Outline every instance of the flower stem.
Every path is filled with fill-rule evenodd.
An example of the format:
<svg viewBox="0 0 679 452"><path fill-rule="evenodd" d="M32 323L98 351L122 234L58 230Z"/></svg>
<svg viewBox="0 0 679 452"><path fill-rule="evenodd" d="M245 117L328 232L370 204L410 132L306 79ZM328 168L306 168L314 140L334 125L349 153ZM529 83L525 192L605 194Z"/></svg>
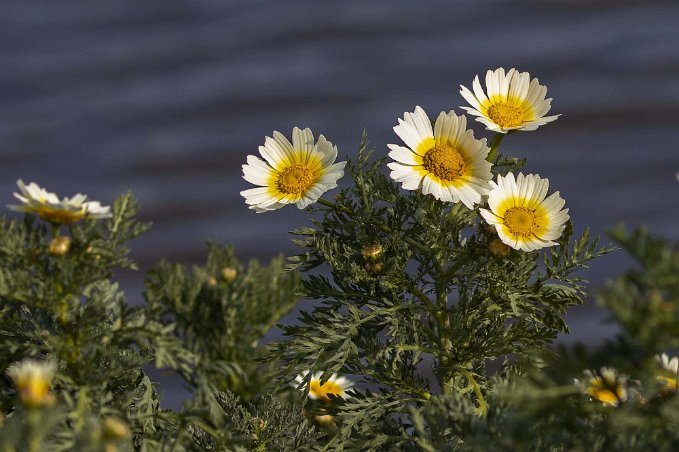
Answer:
<svg viewBox="0 0 679 452"><path fill-rule="evenodd" d="M497 156L497 151L506 134L504 133L497 132L493 138L491 143L490 150L486 159L488 162L494 163Z"/></svg>

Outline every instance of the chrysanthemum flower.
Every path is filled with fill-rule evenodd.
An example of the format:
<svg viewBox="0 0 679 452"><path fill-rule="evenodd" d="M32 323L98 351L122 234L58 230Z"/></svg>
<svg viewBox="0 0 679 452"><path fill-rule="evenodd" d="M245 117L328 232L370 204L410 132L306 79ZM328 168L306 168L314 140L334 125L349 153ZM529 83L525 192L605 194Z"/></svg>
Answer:
<svg viewBox="0 0 679 452"><path fill-rule="evenodd" d="M532 174L525 176L521 172L515 180L514 174L510 173L505 176L498 175L497 182L491 181L492 189L489 194L488 203L490 209L480 209L480 213L490 225L494 225L501 240L506 244L517 250L531 251L556 244L555 240L561 235L569 218L568 209L562 209L565 203L557 191L546 198L549 185L549 181Z"/></svg>
<svg viewBox="0 0 679 452"><path fill-rule="evenodd" d="M87 196L79 193L71 198L64 198L60 201L56 194L47 191L33 182L26 186L22 180L18 180L17 185L22 193L13 193L23 204L19 205L7 205L10 210L36 214L45 221L60 224L70 224L85 219L103 219L112 217L109 206L103 206L97 201L87 201Z"/></svg>
<svg viewBox="0 0 679 452"><path fill-rule="evenodd" d="M308 386L309 390L308 397L315 400L319 399L326 402L330 400L330 395L336 396L344 398L348 398L347 390L353 387L353 382L344 377L340 377L336 374L332 374L321 386L321 377L324 372L316 372L311 375ZM294 378L295 386L299 387L304 381L309 372L308 370Z"/></svg>
<svg viewBox="0 0 679 452"><path fill-rule="evenodd" d="M675 356L670 359L667 354L663 353L663 354L655 357L662 367L662 374L658 375L657 378L658 382L662 385L662 391L666 393L677 392L677 381L679 378L679 357Z"/></svg>
<svg viewBox="0 0 679 452"><path fill-rule="evenodd" d="M585 370L586 379L584 383L585 393L589 395L592 399L596 400L607 406L618 406L619 403L627 399L628 395L626 387L627 377L618 373L614 368L603 367L598 371Z"/></svg>
<svg viewBox="0 0 679 452"><path fill-rule="evenodd" d="M489 151L485 139L479 140L474 138L473 131L466 128L466 117L454 115L453 111L440 113L433 128L425 111L419 105L413 113L406 112L394 130L408 147L392 144L388 145L391 151L388 155L395 161L387 165L392 170L390 178L402 183L403 188L409 190L421 189L424 194L431 194L437 199L449 202L461 202L470 209L481 201L481 196L489 191L488 181L492 178L491 165L486 159Z"/></svg>
<svg viewBox="0 0 679 452"><path fill-rule="evenodd" d="M561 115L544 116L551 108L551 98L545 99L547 88L539 83L537 77L531 80L528 72L519 72L513 68L506 73L502 67L493 71L488 71L486 75L486 93L482 88L477 75L473 83L473 92L461 85L461 94L472 107L463 107L468 113L477 117L477 121L485 124L488 130L504 133L513 130L533 131L540 126L557 119Z"/></svg>
<svg viewBox="0 0 679 452"><path fill-rule="evenodd" d="M25 406L33 408L50 405L53 403L53 396L50 392L50 386L56 372L56 364L52 361L38 361L30 359L26 359L18 363L13 364L7 369L7 374L14 383L19 394L20 399Z"/></svg>
<svg viewBox="0 0 679 452"><path fill-rule="evenodd" d="M247 157L247 164L242 166L244 179L259 187L246 190L240 192L249 206L258 213L277 209L294 202L300 210L317 201L324 192L337 186L337 182L343 175L346 162L334 163L337 156L337 147L320 135L316 143L310 129L301 130L295 126L292 133L292 144L280 132L273 132L273 138L266 137L264 146L258 148L263 159L251 155Z"/></svg>

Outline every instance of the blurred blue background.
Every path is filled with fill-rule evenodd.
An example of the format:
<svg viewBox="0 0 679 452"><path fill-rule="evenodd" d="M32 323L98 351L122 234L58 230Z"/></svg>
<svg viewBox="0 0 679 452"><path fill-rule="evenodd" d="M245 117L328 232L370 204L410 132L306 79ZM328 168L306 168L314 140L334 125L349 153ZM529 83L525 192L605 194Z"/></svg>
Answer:
<svg viewBox="0 0 679 452"><path fill-rule="evenodd" d="M292 254L297 251L286 232L306 223L309 216L292 207L259 216L248 210L238 192L250 186L241 178L241 165L274 129L289 135L293 126L309 127L337 144L342 156L354 156L364 127L380 153L387 153L386 144L399 142L392 129L402 114L420 104L432 115L466 104L457 91L488 69L515 67L540 79L554 99L551 114L562 113L562 118L533 132L513 134L504 141L502 151L529 158L526 170L546 176L566 200L577 230L589 226L598 234L622 221L632 225L644 224L660 235L679 240L679 150L679 1L668 1L393 1L286 1L150 0L146 1L50 0L1 0L0 17L0 203L11 203L16 180L35 181L63 197L82 192L109 205L119 193L131 189L141 202L143 218L156 224L150 233L133 243L133 255L144 271L162 258L185 262L203 262L206 238L234 244L240 257L267 259L278 253ZM591 300L568 316L574 334L563 341L596 341L612 333ZM596 285L633 264L620 253L599 259L586 275ZM140 303L144 272L120 274L128 299ZM491 135L474 122L477 137Z"/></svg>

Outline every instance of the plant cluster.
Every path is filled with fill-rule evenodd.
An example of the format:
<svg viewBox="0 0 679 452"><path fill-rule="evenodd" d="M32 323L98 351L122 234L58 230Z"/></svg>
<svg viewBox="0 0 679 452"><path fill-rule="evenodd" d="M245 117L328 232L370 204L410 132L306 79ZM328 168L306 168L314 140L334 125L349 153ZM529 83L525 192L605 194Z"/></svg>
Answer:
<svg viewBox="0 0 679 452"><path fill-rule="evenodd" d="M276 131L243 166L244 179L257 186L241 192L250 208L261 214L292 204L311 213L310 224L293 232L301 253L266 264L238 262L231 247L209 242L206 263L200 267L161 262L146 275L143 306L130 306L114 280L118 269L135 268L126 244L150 228L134 219L139 207L130 193L120 196L110 208L81 195L62 199L33 183L18 182L20 204L9 207L27 213L23 219L0 221L0 451L79 450L207 451L288 450L676 450L679 446L678 358L671 355L679 346L679 248L640 229L630 233L621 226L609 236L638 261L638 267L606 285L597 298L621 327L618 337L600 347L554 348L554 339L569 330L563 318L569 307L583 303L588 285L578 272L613 248L599 245L587 230L576 237L564 201L543 176L519 173L527 161L499 152L504 137L517 131L531 131L554 120L544 86L524 72L500 69L487 72L484 91L478 78L460 93L471 105L463 108L494 133L490 146L468 129L466 117L442 111L433 122L421 107L405 113L394 129L404 145L389 144L388 160L370 147L365 133L354 161L336 162L338 149L321 135L316 139L310 130L294 128L291 141ZM154 367L179 378L189 394L181 410L165 409L148 372ZM352 181L331 199L322 197L347 171ZM300 301L302 309L296 323L279 324ZM264 337L278 326L283 339L265 344Z"/></svg>

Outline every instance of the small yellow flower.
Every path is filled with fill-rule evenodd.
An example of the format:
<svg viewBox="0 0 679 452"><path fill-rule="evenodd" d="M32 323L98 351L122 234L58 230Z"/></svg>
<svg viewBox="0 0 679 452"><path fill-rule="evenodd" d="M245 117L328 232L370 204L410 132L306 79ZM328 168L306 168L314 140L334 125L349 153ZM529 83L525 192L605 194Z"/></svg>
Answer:
<svg viewBox="0 0 679 452"><path fill-rule="evenodd" d="M488 224L494 225L499 237L504 243L517 250L531 251L557 244L555 240L561 235L569 218L567 209L562 209L565 203L557 191L548 197L549 179L543 179L536 175L526 175L520 174L515 178L513 172L504 176L498 175L497 182L490 181L492 188L488 196L488 203L489 209L480 209L481 214Z"/></svg>
<svg viewBox="0 0 679 452"><path fill-rule="evenodd" d="M656 359L662 367L662 373L657 376L657 381L662 385L661 391L666 394L668 393L677 392L677 382L679 379L679 357L675 356L670 359L666 352L661 355L656 356Z"/></svg>
<svg viewBox="0 0 679 452"><path fill-rule="evenodd" d="M321 386L321 380L322 372L317 372L311 375L308 386L309 390L308 394L310 398L315 400L318 399L326 402L330 400L330 395L341 397L346 399L350 396L345 392L353 386L353 382L344 377L340 377L333 373ZM297 376L294 381L296 387L300 387L309 373L308 371Z"/></svg>
<svg viewBox="0 0 679 452"><path fill-rule="evenodd" d="M618 406L619 403L626 400L628 396L626 386L626 376L619 374L614 368L603 367L598 371L585 371L586 380L584 383L585 387L585 391L591 398L600 402L606 406Z"/></svg>
<svg viewBox="0 0 679 452"><path fill-rule="evenodd" d="M26 186L22 180L18 180L17 184L22 194L14 193L15 197L21 201L22 205L7 205L10 210L36 214L43 220L58 224L70 224L87 218L92 219L100 219L111 218L110 207L101 205L98 201L87 201L87 195L77 194L71 198L64 198L60 201L56 194L47 191L33 182Z"/></svg>
<svg viewBox="0 0 679 452"><path fill-rule="evenodd" d="M278 209L287 204L295 204L300 210L317 201L323 193L337 186L337 182L343 175L346 162L335 163L338 149L321 134L316 142L310 129L301 130L295 126L292 135L292 143L279 132L273 132L273 138L266 137L264 146L259 147L261 158L251 155L247 157L247 164L242 166L244 179L259 187L241 191L246 203L258 213Z"/></svg>
<svg viewBox="0 0 679 452"><path fill-rule="evenodd" d="M473 83L473 92L462 85L460 93L472 107L461 107L471 115L477 116L477 121L482 123L490 130L503 133L514 130L531 131L536 129L540 126L557 119L559 115L549 116L544 116L551 108L551 99L545 99L547 90L545 86L540 85L537 77L531 80L528 72L520 72L512 68L506 73L502 67L493 71L487 71L485 82L487 87L484 93L477 75Z"/></svg>
<svg viewBox="0 0 679 452"><path fill-rule="evenodd" d="M7 374L14 383L19 394L20 399L25 406L31 408L35 408L52 405L54 402L54 397L50 392L50 386L56 372L56 364L51 361L38 361L30 359L26 359L18 363L13 364L7 369Z"/></svg>

